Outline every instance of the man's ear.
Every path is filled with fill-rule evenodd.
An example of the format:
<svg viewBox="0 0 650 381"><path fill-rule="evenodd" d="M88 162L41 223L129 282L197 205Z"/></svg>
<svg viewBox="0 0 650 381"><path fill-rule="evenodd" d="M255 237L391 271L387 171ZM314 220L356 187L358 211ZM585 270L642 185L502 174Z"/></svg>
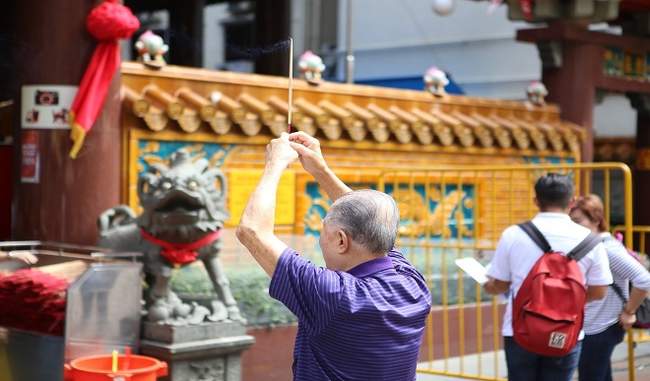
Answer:
<svg viewBox="0 0 650 381"><path fill-rule="evenodd" d="M538 199L535 197L533 197L533 201L536 206L536 207L540 208L540 205Z"/></svg>
<svg viewBox="0 0 650 381"><path fill-rule="evenodd" d="M346 232L340 229L336 231L336 243L337 253L340 254L346 254L349 249L351 244L350 239L350 238L346 233Z"/></svg>
<svg viewBox="0 0 650 381"><path fill-rule="evenodd" d="M570 200L568 204L567 209L569 212L575 206L577 201L577 197L573 196Z"/></svg>

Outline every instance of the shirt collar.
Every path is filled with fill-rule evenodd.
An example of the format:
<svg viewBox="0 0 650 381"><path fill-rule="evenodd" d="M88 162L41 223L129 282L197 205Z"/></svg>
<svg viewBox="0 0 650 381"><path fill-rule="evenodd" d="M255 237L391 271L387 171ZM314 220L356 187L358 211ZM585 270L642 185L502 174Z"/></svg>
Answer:
<svg viewBox="0 0 650 381"><path fill-rule="evenodd" d="M386 256L378 258L359 264L346 272L358 278L362 278L373 274L383 270L394 268L392 260L389 257Z"/></svg>
<svg viewBox="0 0 650 381"><path fill-rule="evenodd" d="M569 215L565 213L553 212L539 212L536 216L536 217L543 218L557 218L570 220L570 216Z"/></svg>

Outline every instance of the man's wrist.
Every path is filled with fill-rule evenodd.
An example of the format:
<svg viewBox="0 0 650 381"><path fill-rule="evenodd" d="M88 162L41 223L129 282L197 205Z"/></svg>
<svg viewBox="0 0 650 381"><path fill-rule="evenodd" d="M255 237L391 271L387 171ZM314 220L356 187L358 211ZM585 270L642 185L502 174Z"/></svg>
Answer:
<svg viewBox="0 0 650 381"><path fill-rule="evenodd" d="M278 161L273 160L268 162L267 161L265 168L268 171L276 172L279 171L283 171L287 168L289 163Z"/></svg>
<svg viewBox="0 0 650 381"><path fill-rule="evenodd" d="M628 315L635 315L636 311L630 311L629 307L625 306L624 307L622 312Z"/></svg>
<svg viewBox="0 0 650 381"><path fill-rule="evenodd" d="M316 180L324 178L331 177L333 174L327 164L323 163L323 164L317 167L313 172L314 173L310 173Z"/></svg>

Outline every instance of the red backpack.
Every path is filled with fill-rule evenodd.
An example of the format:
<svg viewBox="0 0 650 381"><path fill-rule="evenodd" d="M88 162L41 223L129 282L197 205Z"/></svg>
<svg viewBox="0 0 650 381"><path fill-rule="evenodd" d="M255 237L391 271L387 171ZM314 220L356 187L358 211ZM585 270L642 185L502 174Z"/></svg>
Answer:
<svg viewBox="0 0 650 381"><path fill-rule="evenodd" d="M531 221L518 225L544 253L532 268L518 291L513 303L513 329L515 342L528 351L545 356L564 356L574 348L583 325L584 311L586 300L586 290L584 279L577 262L590 252L602 240L596 234L590 234L571 251L566 255L552 250L548 242Z"/></svg>

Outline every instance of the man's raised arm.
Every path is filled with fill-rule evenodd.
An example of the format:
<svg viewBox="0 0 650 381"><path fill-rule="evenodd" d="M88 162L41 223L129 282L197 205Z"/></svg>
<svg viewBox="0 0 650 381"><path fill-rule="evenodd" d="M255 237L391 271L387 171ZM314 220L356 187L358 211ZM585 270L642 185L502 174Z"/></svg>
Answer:
<svg viewBox="0 0 650 381"><path fill-rule="evenodd" d="M301 163L304 169L313 176L320 186L327 194L333 202L341 196L352 191L349 187L339 179L327 165L321 152L319 141L303 132L297 132L289 135L289 139L293 148L298 152Z"/></svg>
<svg viewBox="0 0 650 381"><path fill-rule="evenodd" d="M236 232L237 237L268 275L273 276L278 260L287 245L278 239L274 233L274 226L276 195L279 182L283 171L294 161L298 158L298 154L290 145L287 134L283 134L280 138L272 140L267 147L265 168L261 179L256 189L251 195Z"/></svg>

